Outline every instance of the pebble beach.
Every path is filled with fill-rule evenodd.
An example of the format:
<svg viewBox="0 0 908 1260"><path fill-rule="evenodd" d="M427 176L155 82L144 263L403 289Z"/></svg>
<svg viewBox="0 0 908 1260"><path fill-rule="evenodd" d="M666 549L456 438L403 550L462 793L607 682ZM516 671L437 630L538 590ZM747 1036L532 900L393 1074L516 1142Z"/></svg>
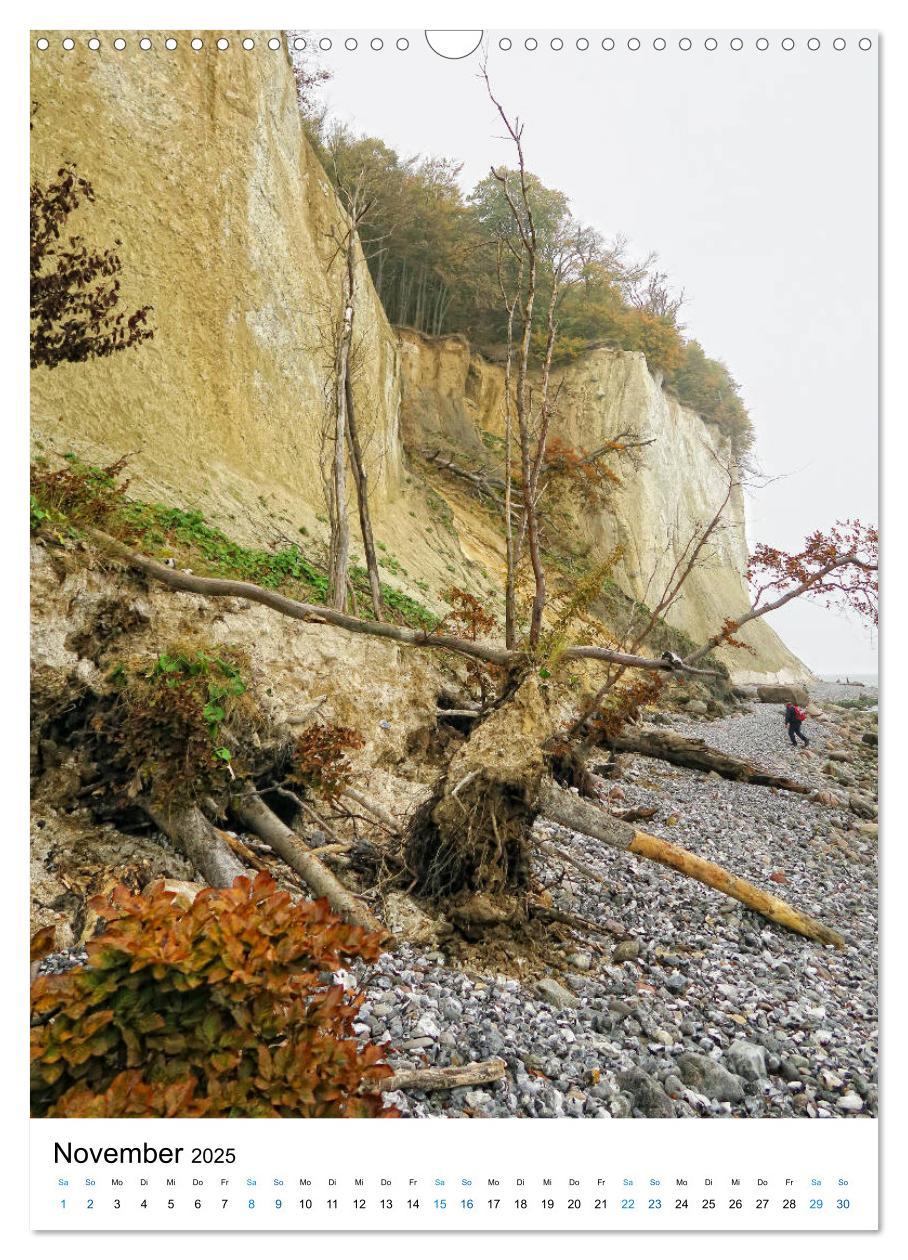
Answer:
<svg viewBox="0 0 908 1260"><path fill-rule="evenodd" d="M790 748L778 704L750 704L712 722L665 714L662 724L825 791L833 784L840 808L794 793L730 781L642 757L629 757L620 780L621 806L656 806L646 829L714 861L839 929L847 944L839 950L798 937L708 887L544 823L536 826L541 838L569 851L605 882L599 883L547 854L538 857L538 874L551 886L554 906L584 918L619 920L630 937L606 948L579 948L566 955L563 972L526 983L507 975L476 975L448 965L444 952L401 947L363 977L367 994L360 1031L390 1044L393 1067L446 1066L501 1056L508 1066L504 1079L491 1085L421 1094L412 1090L387 1096L406 1116L549 1117L863 1117L877 1112L877 826L846 806L861 737L850 715L828 703L864 692L820 682L810 688L823 713L806 721L810 754Z"/></svg>

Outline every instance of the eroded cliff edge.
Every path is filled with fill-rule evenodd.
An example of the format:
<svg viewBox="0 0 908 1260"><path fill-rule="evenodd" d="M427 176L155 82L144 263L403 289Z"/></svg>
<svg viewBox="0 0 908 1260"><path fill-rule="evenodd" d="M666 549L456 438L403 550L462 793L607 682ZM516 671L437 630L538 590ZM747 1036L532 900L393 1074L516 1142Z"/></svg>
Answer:
<svg viewBox="0 0 908 1260"><path fill-rule="evenodd" d="M201 509L234 536L269 544L282 537L325 536L320 453L330 366L330 328L339 299L335 238L344 218L333 191L302 131L291 69L284 49L248 55L230 32L228 50L195 53L184 38L173 52L159 47L100 58L81 41L63 58L33 53L33 176L46 180L65 162L74 162L95 188L96 202L79 210L71 227L96 243L122 242L124 306L152 305L156 337L136 352L32 373L32 433L41 451L107 461L130 451L134 485L146 496ZM495 523L448 480L407 470L405 454L435 441L464 452L485 450L484 435L500 435L503 374L456 337L432 340L390 327L363 265L357 320L356 402L367 432L367 457L376 521L386 570L404 590L432 604L451 582L487 595L500 584L504 556ZM624 554L614 578L626 593L643 599L669 569L694 522L708 520L722 496L727 444L718 431L664 393L639 354L600 348L586 355L561 373L557 434L585 450L623 431L651 438L637 469L616 488L608 510L578 516L578 530L594 558L620 542ZM747 551L742 502L734 498L708 564L694 575L668 620L698 640L747 604L743 573ZM808 672L767 625L757 622L745 634L756 654L724 654L738 681L803 678Z"/></svg>
<svg viewBox="0 0 908 1260"><path fill-rule="evenodd" d="M710 521L726 495L732 451L721 431L671 397L648 370L644 354L604 348L591 351L556 374L553 390L559 399L551 433L573 448L589 451L628 433L648 443L614 489L606 510L576 510L577 535L593 556L602 556L618 545L623 553L614 576L626 594L652 604L654 593L660 591L693 533ZM502 437L504 369L474 353L461 336L431 338L401 329L402 434L409 449L457 450L481 460L491 437ZM702 564L695 568L666 620L698 642L707 638L725 619L749 606L744 577L748 553L743 497L736 487ZM765 622L754 622L740 636L754 651L728 650L719 653L738 681L798 681L810 673Z"/></svg>

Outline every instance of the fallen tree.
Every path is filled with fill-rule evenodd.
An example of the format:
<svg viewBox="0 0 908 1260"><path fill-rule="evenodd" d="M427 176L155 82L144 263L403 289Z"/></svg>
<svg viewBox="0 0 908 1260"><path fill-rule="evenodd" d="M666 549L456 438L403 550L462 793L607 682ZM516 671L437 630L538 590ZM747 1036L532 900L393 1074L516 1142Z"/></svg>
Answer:
<svg viewBox="0 0 908 1260"><path fill-rule="evenodd" d="M86 528L86 533L100 546L129 566L173 589L213 597L241 598L265 605L284 615L301 621L330 624L354 633L363 634L418 648L450 651L468 658L507 668L524 668L530 659L525 651L507 649L452 635L428 633L384 622L368 621L322 605L309 604L289 598L274 590L241 580L205 577L165 565L129 548L126 544L99 530ZM594 645L571 645L560 651L559 659L563 661L586 659L606 661L639 669L686 673L712 677L723 677L718 671L700 669L674 660L644 657Z"/></svg>
<svg viewBox="0 0 908 1260"><path fill-rule="evenodd" d="M587 835L619 850L663 864L731 897L770 920L810 939L842 948L845 941L839 933L719 866L669 842L637 830L567 790L551 783L540 803L540 816L572 831Z"/></svg>
<svg viewBox="0 0 908 1260"><path fill-rule="evenodd" d="M610 836L614 847L664 864L734 898L768 918L811 939L842 946L842 936L722 868L644 832L639 832L551 783L543 751L553 726L539 691L538 676L527 653L448 635L433 635L385 623L367 622L332 609L303 603L247 582L202 577L162 565L94 529L92 536L126 563L173 589L254 600L296 619L327 623L417 647L447 650L511 670L511 689L476 726L409 825L404 841L404 860L420 893L436 900L485 892L512 895L531 889L532 825L537 815L600 839ZM371 914L263 803L246 796L235 812L247 826L283 855L317 895L327 895L338 913L373 930L380 926ZM764 782L801 792L803 787L718 753L695 739L680 744L663 732L655 732L648 744L661 758L686 757L684 762L751 782ZM192 817L174 836L186 853L216 839L221 847L216 855L190 859L211 883L225 880L236 858L210 828L202 829ZM642 669L697 672L670 655L654 660L589 644L564 647L559 660L603 660Z"/></svg>
<svg viewBox="0 0 908 1260"><path fill-rule="evenodd" d="M346 921L370 931L386 934L384 928L364 903L346 888L295 833L281 821L256 794L236 795L231 802L231 810L239 822L262 839L298 874L317 897L325 897L335 912Z"/></svg>
<svg viewBox="0 0 908 1260"><path fill-rule="evenodd" d="M684 736L672 731L643 729L639 730L627 729L610 741L615 751L636 753L691 769L707 772L714 772L729 780L767 786L801 794L810 794L811 788L797 781L760 768L753 763L715 749L701 739Z"/></svg>

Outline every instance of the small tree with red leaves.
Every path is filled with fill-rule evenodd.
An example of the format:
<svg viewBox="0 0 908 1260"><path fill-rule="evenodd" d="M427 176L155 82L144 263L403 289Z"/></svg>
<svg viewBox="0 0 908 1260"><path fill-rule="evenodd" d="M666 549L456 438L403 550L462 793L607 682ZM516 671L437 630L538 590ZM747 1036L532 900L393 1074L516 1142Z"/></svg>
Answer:
<svg viewBox="0 0 908 1260"><path fill-rule="evenodd" d="M731 642L731 635L749 622L778 609L800 596L818 599L828 607L837 606L849 609L873 626L878 625L878 529L857 520L838 522L827 532L817 530L808 536L802 549L791 553L763 544L756 547L750 558L747 575L754 594L750 609L741 616L727 619L720 630L686 659L687 664L694 663L720 644Z"/></svg>

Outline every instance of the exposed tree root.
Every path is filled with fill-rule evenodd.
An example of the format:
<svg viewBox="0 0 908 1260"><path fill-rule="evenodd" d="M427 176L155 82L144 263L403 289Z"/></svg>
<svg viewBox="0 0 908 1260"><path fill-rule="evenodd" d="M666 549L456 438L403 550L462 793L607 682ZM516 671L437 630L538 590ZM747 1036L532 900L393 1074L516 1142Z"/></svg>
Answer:
<svg viewBox="0 0 908 1260"><path fill-rule="evenodd" d="M493 896L529 888L531 863L530 832L545 768L541 746L550 724L534 675L524 681L506 704L493 711L475 730L453 758L428 801L415 812L409 828L405 848L406 864L415 876L418 892L436 900L477 891Z"/></svg>

